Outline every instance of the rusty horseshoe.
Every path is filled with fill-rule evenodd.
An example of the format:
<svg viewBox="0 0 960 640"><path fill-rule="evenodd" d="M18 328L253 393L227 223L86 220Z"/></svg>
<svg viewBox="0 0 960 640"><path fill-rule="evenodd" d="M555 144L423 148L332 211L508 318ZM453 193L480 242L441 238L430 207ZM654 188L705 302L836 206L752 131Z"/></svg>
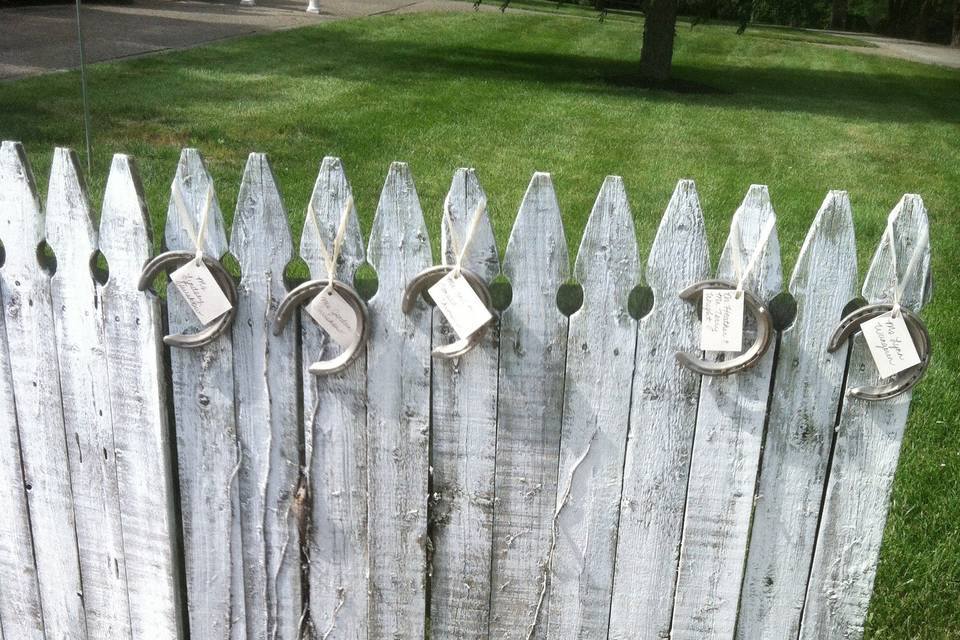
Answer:
<svg viewBox="0 0 960 640"><path fill-rule="evenodd" d="M408 284L404 292L402 303L402 309L404 313L408 313L412 310L418 296L424 295L426 291L449 273L454 270L455 266L437 265L426 269L417 274ZM434 356L451 359L464 355L480 343L487 330L488 323L466 338L457 340L452 343L434 348L432 352ZM475 273L465 268L461 268L460 272L488 310L493 317L495 313L489 288L485 281Z"/></svg>
<svg viewBox="0 0 960 640"><path fill-rule="evenodd" d="M190 349L202 347L214 341L230 327L235 317L238 298L237 288L232 278L219 261L207 256L203 256L203 261L224 293L232 308L208 326L193 334L164 335L163 342L169 346ZM155 257L144 266L138 284L139 291L145 291L160 273L177 269L190 261L196 259L196 253L189 251L168 251Z"/></svg>
<svg viewBox="0 0 960 640"><path fill-rule="evenodd" d="M882 400L895 397L912 388L924 375L929 365L931 357L931 344L929 335L924 323L915 313L902 306L900 310L907 328L920 357L920 363L891 377L888 382L873 386L862 386L851 388L848 393L854 397L866 400ZM836 351L852 336L859 331L862 323L892 311L894 305L890 303L878 303L863 306L850 313L841 320L830 341L827 348L830 353Z"/></svg>
<svg viewBox="0 0 960 640"><path fill-rule="evenodd" d="M755 366L766 352L772 342L773 330L773 320L767 308L750 292L743 290L745 311L756 320L757 334L752 344L740 354L730 359L720 362L710 362L702 358L683 352L677 352L676 357L679 363L688 370L707 376L724 376L744 371ZM736 284L727 281L714 279L697 282L680 292L679 297L688 302L695 305L701 301L704 291L710 289L736 290Z"/></svg>

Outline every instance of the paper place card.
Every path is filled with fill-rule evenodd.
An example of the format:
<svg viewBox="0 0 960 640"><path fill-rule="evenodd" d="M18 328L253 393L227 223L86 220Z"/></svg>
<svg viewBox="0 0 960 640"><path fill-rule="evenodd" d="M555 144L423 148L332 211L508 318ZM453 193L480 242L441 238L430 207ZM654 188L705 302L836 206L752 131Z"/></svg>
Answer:
<svg viewBox="0 0 960 640"><path fill-rule="evenodd" d="M217 319L232 308L231 304L218 283L204 262L198 263L192 259L171 274L170 278L175 287L187 302L201 324L205 325Z"/></svg>
<svg viewBox="0 0 960 640"><path fill-rule="evenodd" d="M460 339L465 339L489 322L493 317L465 277L451 272L428 289L428 293Z"/></svg>
<svg viewBox="0 0 960 640"><path fill-rule="evenodd" d="M308 313L328 334L341 348L346 348L355 341L358 331L357 316L352 306L333 288L327 291L319 293L306 307Z"/></svg>
<svg viewBox="0 0 960 640"><path fill-rule="evenodd" d="M738 296L736 290L714 289L703 290L700 348L705 351L728 351L737 352L742 350L743 336L744 295Z"/></svg>
<svg viewBox="0 0 960 640"><path fill-rule="evenodd" d="M892 311L862 323L861 328L881 378L887 378L921 363L919 355L902 315L892 317Z"/></svg>

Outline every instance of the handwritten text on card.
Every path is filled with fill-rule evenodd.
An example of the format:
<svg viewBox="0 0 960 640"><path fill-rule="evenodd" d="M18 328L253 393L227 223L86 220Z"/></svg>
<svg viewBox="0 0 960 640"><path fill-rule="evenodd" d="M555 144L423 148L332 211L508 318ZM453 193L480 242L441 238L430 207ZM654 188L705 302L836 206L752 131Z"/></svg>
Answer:
<svg viewBox="0 0 960 640"><path fill-rule="evenodd" d="M918 365L921 361L902 314L893 317L891 312L862 323L861 328L881 378L887 378L914 366Z"/></svg>
<svg viewBox="0 0 960 640"><path fill-rule="evenodd" d="M703 292L700 348L706 351L742 351L743 331L744 299L742 292L739 296L735 290L708 289Z"/></svg>
<svg viewBox="0 0 960 640"><path fill-rule="evenodd" d="M206 265L201 261L198 265L195 260L191 260L170 274L171 281L190 307L203 326L215 320L231 309L232 306L223 291Z"/></svg>

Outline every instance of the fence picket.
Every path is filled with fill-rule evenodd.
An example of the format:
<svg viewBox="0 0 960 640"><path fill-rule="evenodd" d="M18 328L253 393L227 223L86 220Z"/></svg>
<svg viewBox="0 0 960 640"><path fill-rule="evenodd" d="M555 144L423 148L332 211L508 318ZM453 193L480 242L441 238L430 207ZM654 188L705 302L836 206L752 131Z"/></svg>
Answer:
<svg viewBox="0 0 960 640"><path fill-rule="evenodd" d="M680 180L661 220L647 263L646 280L653 293L654 307L639 323L622 496L609 637L618 640L637 638L668 638L687 483L701 378L677 364L673 353L699 350L699 323L694 309L676 294L694 282L710 277L710 262L702 213L694 181Z"/></svg>
<svg viewBox="0 0 960 640"><path fill-rule="evenodd" d="M545 639L546 631L542 602L548 586L548 559L555 507L568 321L557 307L557 291L570 275L567 247L560 211L549 173L535 173L528 187L504 254L503 271L512 286L512 303L501 315L495 492L491 586L490 639Z"/></svg>
<svg viewBox="0 0 960 640"><path fill-rule="evenodd" d="M616 538L630 402L630 386L636 342L636 324L628 312L628 297L639 276L639 262L633 222L621 177L606 177L586 226L573 271L583 290L583 306L570 317L565 383L558 489L555 521L556 535L551 566L548 637L554 639L606 637L612 592Z"/></svg>
<svg viewBox="0 0 960 640"><path fill-rule="evenodd" d="M296 640L301 613L299 534L294 505L300 473L300 439L297 384L296 326L274 337L272 327L276 310L285 294L284 269L294 254L285 208L266 155L254 152L249 156L240 188L231 239L231 250L240 265L237 312L232 328L234 379L237 403L236 418L242 456L239 478L247 636L250 640Z"/></svg>
<svg viewBox="0 0 960 640"><path fill-rule="evenodd" d="M46 237L57 258L58 269L50 280L62 401L67 442L72 451L69 458L88 638L109 640L130 635L125 562L123 551L112 420L106 386L100 383L107 378L99 294L90 270L91 259L97 248L97 235L93 225L89 202L76 155L68 149L57 148L54 155L46 207Z"/></svg>
<svg viewBox="0 0 960 640"><path fill-rule="evenodd" d="M796 320L781 335L756 505L741 601L737 637L742 640L757 638L797 638L831 444L846 362L847 348L829 354L826 347L847 303L855 296L858 277L852 215L846 191L830 191L810 229L790 281L789 290L797 302Z"/></svg>
<svg viewBox="0 0 960 640"><path fill-rule="evenodd" d="M368 260L378 273L379 287L369 304L373 326L367 349L368 476L369 480L368 523L370 558L370 637L412 640L424 638L429 453L430 359L431 310L421 299L408 315L401 311L401 299L407 282L432 263L429 239L412 176L406 163L392 163L377 208L368 246Z"/></svg>
<svg viewBox="0 0 960 640"><path fill-rule="evenodd" d="M0 291L2 295L11 370L16 372L13 383L25 487L27 492L45 632L47 636L61 640L81 640L87 637L70 478L59 383L50 279L38 261L37 248L44 235L44 221L34 180L23 147L18 143L4 141L0 147L0 237L4 245L5 260L0 272Z"/></svg>
<svg viewBox="0 0 960 640"><path fill-rule="evenodd" d="M316 376L307 371L310 363L340 354L340 349L304 310L301 314L303 402L306 434L311 445L307 453L311 509L309 541L310 595L310 617L316 638L366 638L368 609L367 562L367 499L365 378L366 360L362 353L345 371L325 376ZM318 237L316 228L310 219L305 220L301 240L301 254L314 279L326 279L328 275L318 243L322 242L331 253L344 206L352 191L339 158L327 157L322 161L311 199L322 235ZM351 214L343 241L336 277L350 285L364 260L364 249L357 215Z"/></svg>
<svg viewBox="0 0 960 640"><path fill-rule="evenodd" d="M894 398L878 401L861 400L845 394L835 437L834 455L830 471L804 609L800 639L839 638L855 640L861 637L875 577L892 484L898 461L912 393L908 392ZM898 280L903 274L921 235L928 232L927 212L919 195L906 194L893 210L897 263L896 273L892 270L889 239L883 235L867 274L861 293L869 303L890 302ZM862 333L853 338L845 389L878 383L878 375ZM905 285L901 305L917 312L929 299L931 291L929 244L911 278Z"/></svg>
<svg viewBox="0 0 960 640"><path fill-rule="evenodd" d="M113 160L104 195L100 224L99 245L109 265L109 280L101 287L104 338L111 414L115 425L114 438L132 637L160 640L178 640L184 636L179 589L180 582L174 481L162 346L162 313L158 297L137 290L140 271L150 257L152 241L141 181L132 158L117 153Z"/></svg>
<svg viewBox="0 0 960 640"><path fill-rule="evenodd" d="M734 375L707 378L702 381L690 472L671 635L675 640L733 637L750 521L775 350L771 347L754 368ZM746 265L755 251L764 226L775 215L765 186L753 185L735 215L740 230L741 264ZM779 245L775 228L743 287L763 301L770 300L782 287ZM718 268L718 277L735 281L732 253L734 245L729 237Z"/></svg>
<svg viewBox="0 0 960 640"><path fill-rule="evenodd" d="M17 418L14 397L14 383L9 354L4 314L0 312L0 513L4 514L0 519L0 586L0 638L4 628L6 636L26 640L44 640L43 623L41 613L39 588L34 560L34 553L21 457ZM7 187L4 175L0 173L0 189Z"/></svg>
<svg viewBox="0 0 960 640"><path fill-rule="evenodd" d="M177 431L178 466L183 524L188 609L191 635L211 640L237 640L245 636L245 623L237 473L241 463L234 411L232 348L229 335L223 335L208 345L194 349L171 348L172 391ZM172 197L167 212L165 232L166 245L169 250L195 250L195 244L184 223L188 221L198 231L208 189L213 189L212 181L197 150L183 149L174 180L179 185L187 211L180 213ZM198 321L174 286L167 288L168 325L171 333L192 332L198 330ZM203 248L206 255L220 258L228 249L220 207L214 195L211 202Z"/></svg>
<svg viewBox="0 0 960 640"><path fill-rule="evenodd" d="M498 332L495 321L481 343L467 354L455 360L434 358L432 370L431 499L430 535L433 546L431 584L431 633L443 638L460 639L486 638L489 628L490 577L496 443ZM451 265L456 258L455 250L463 242L478 203L485 197L473 169L457 169L449 192L450 216L442 219L442 250ZM485 209L462 264L488 282L499 274L500 264L491 226ZM434 314L433 346L452 342L456 337L438 309ZM451 242L451 233L455 234L457 242Z"/></svg>

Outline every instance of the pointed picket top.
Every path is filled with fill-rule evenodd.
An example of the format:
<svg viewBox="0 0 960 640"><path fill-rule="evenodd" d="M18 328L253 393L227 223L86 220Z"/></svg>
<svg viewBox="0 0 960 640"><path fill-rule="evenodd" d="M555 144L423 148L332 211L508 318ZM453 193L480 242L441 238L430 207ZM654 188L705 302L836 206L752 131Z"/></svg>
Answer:
<svg viewBox="0 0 960 640"><path fill-rule="evenodd" d="M76 153L70 149L59 147L55 149L46 205L46 237L58 260L58 264L66 269L58 269L58 274L70 278L78 277L88 270L91 257L97 247L97 235L92 221L90 204Z"/></svg>
<svg viewBox="0 0 960 640"><path fill-rule="evenodd" d="M375 299L383 293L395 297L398 310L406 282L418 272L432 265L432 255L428 232L412 175L407 163L393 162L390 166L372 226L368 247L368 261L377 270L379 286Z"/></svg>
<svg viewBox="0 0 960 640"><path fill-rule="evenodd" d="M301 237L300 252L314 279L326 279L328 274L318 242L322 242L327 251L331 252L345 203L353 193L339 158L327 156L323 159L311 198L323 238L317 238L317 228L306 213ZM354 275L365 259L363 242L360 229L356 203L347 224L347 226L336 271L336 278L352 286Z"/></svg>
<svg viewBox="0 0 960 640"><path fill-rule="evenodd" d="M291 234L287 222L287 213L266 153L251 153L248 157L239 192L230 242L231 251L240 265L242 277L254 276L261 277L269 271L282 278L284 269L293 256L293 246Z"/></svg>
<svg viewBox="0 0 960 640"><path fill-rule="evenodd" d="M829 288L848 301L855 295L855 289L858 278L854 229L851 207L847 191L829 191L807 234L789 283L789 292L797 298L798 313L803 313L803 299L812 293L808 288L812 282L819 289ZM816 309L809 312L816 313Z"/></svg>
<svg viewBox="0 0 960 640"><path fill-rule="evenodd" d="M610 294L611 288L599 285L608 279L614 281L618 302L622 297L622 304L618 305L626 314L628 293L636 285L639 275L639 260L634 225L622 179L618 176L608 176L604 181L589 217L579 249L574 270L575 277L583 288L583 310L589 306L606 303L604 298Z"/></svg>
<svg viewBox="0 0 960 640"><path fill-rule="evenodd" d="M195 251L195 241L191 233L198 233L201 218L206 201L208 189L213 189L204 237L203 248L205 255L217 259L226 253L228 246L222 214L215 191L212 178L199 151L192 148L184 148L181 155L173 181L179 185L186 211L180 211L171 192L167 213L165 229L165 242L167 249Z"/></svg>
<svg viewBox="0 0 960 640"><path fill-rule="evenodd" d="M696 281L709 277L710 268L708 247L703 214L694 181L685 179L678 182L662 218L647 261L645 282L653 289L655 306L659 301L677 299L677 293Z"/></svg>
<svg viewBox="0 0 960 640"><path fill-rule="evenodd" d="M739 227L742 266L746 268L757 247L762 232L769 219L775 219L775 213L770 200L768 189L765 185L752 185L733 218L738 226L731 225L731 234ZM766 244L744 284L744 288L754 294L763 302L767 302L782 290L782 270L780 258L780 248L775 225ZM732 255L733 247L732 236L728 236L719 264L718 277L736 282L736 274Z"/></svg>
<svg viewBox="0 0 960 640"><path fill-rule="evenodd" d="M930 276L930 256L929 225L926 208L921 197L915 194L905 194L890 214L888 221L892 219L896 241L897 269L895 274L892 268L888 235L884 232L873 258L862 289L863 296L871 303L892 302L897 282L903 289L902 305L916 312L929 301L932 291L932 280ZM901 281L905 274L916 247L922 236L928 238L922 253L907 284Z"/></svg>
<svg viewBox="0 0 960 640"><path fill-rule="evenodd" d="M453 264L456 258L454 246L465 240L467 231L479 202L486 197L473 168L460 168L455 172L447 198L450 206L450 216L456 235L456 243L452 243L446 215L441 210L441 250L448 264ZM473 271L487 280L491 280L500 273L499 258L491 224L488 215L486 207L477 226L463 263L464 267Z"/></svg>
<svg viewBox="0 0 960 640"><path fill-rule="evenodd" d="M4 270L20 272L31 272L39 268L36 256L37 245L44 239L44 221L35 181L22 143L4 140L0 146L0 241L3 245L5 254Z"/></svg>
<svg viewBox="0 0 960 640"><path fill-rule="evenodd" d="M138 279L145 263L150 259L152 246L151 229L142 184L134 158L124 154L114 154L105 190L101 212L99 238L99 246L107 261L110 274L108 286L118 283L125 288L136 289Z"/></svg>
<svg viewBox="0 0 960 640"><path fill-rule="evenodd" d="M508 241L504 256L503 272L511 282L514 299L545 296L555 298L557 290L569 276L569 262L566 240L559 207L550 174L538 171L533 176L526 192Z"/></svg>

